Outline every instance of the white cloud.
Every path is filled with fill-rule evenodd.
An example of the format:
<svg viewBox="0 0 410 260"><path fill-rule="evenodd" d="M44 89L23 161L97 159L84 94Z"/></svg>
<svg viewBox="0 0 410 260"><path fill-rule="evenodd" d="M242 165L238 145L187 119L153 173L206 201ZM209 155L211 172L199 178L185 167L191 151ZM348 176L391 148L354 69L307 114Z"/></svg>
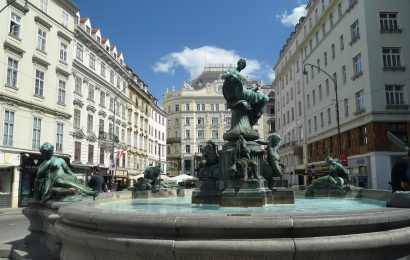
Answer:
<svg viewBox="0 0 410 260"><path fill-rule="evenodd" d="M287 10L286 10L280 15L275 16L279 19L280 19L281 23L286 26L295 26L299 21L300 17L307 15L306 4L300 4L300 5L292 10L292 13L288 14Z"/></svg>
<svg viewBox="0 0 410 260"><path fill-rule="evenodd" d="M205 65L205 61L207 65L216 64L231 64L236 66L236 62L241 58L244 58L239 55L233 50L228 50L212 46L204 46L199 48L193 49L186 47L181 52L173 52L161 57L159 61L155 63L152 67L155 72L159 72L173 74L176 68L180 66L184 69L189 72L191 81L201 74ZM268 77L268 65L253 59L246 58L247 65L243 72L243 74L256 79L259 79Z"/></svg>

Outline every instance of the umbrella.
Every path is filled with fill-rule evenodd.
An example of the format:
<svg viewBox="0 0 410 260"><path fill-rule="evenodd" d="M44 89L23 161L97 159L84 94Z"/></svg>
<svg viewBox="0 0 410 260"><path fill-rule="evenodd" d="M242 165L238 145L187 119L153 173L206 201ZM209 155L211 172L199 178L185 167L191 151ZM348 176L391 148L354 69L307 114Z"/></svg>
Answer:
<svg viewBox="0 0 410 260"><path fill-rule="evenodd" d="M181 182L190 180L195 181L193 180L198 180L197 178L189 175L183 174L170 178L172 180L176 180L174 181Z"/></svg>

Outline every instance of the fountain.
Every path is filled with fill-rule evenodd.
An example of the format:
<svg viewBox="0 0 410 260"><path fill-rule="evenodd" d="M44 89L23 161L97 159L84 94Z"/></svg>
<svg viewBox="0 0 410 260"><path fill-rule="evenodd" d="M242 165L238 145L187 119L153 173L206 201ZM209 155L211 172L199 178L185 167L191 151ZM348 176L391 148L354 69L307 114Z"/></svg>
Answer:
<svg viewBox="0 0 410 260"><path fill-rule="evenodd" d="M165 191L147 191L153 182L148 185L142 179L137 192L128 191L102 194L94 201L87 197L81 202L64 202L65 198L51 196L42 201L33 202L24 212L30 220L31 237L35 236L56 258L67 259L240 259L405 259L410 258L410 208L388 208L383 206L390 196L390 192L360 189L351 189L347 192L337 172L321 183L331 183L331 187L342 188L344 199L315 199L321 184L310 190L313 198L293 197L293 191L298 195L304 195L302 191L275 187L271 181L273 176L282 177L277 149L280 139L276 134L267 141L259 140L258 133L251 128L259 118L266 99L258 89L246 87L239 72L245 65L242 59L236 69L232 69L223 74L224 82L224 95L232 112L232 127L223 137L227 142L219 152L211 140L204 149L204 160L200 162L198 186L194 191L175 194L177 198L163 198ZM132 199L140 193L151 199ZM267 161L262 158L266 150ZM266 149L262 150L261 145L266 145ZM144 178L153 181L148 175Z"/></svg>

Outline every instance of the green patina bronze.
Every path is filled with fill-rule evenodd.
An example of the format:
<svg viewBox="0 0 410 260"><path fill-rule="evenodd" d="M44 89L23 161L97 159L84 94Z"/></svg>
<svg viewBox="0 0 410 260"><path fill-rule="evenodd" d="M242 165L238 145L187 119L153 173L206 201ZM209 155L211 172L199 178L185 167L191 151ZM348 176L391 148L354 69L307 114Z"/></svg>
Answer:
<svg viewBox="0 0 410 260"><path fill-rule="evenodd" d="M330 168L329 175L315 179L305 192L305 196L313 196L317 195L322 196L324 195L329 196L343 196L347 194L351 190L357 188L349 184L349 175L345 167L344 167L330 156L326 156L325 161L329 164Z"/></svg>
<svg viewBox="0 0 410 260"><path fill-rule="evenodd" d="M247 146L247 142L241 134L237 140L236 147L233 151L233 164L229 167L228 172L228 177L231 179L240 179L245 181L249 179L261 179L262 177L258 175L257 169L257 165L250 157L250 150Z"/></svg>
<svg viewBox="0 0 410 260"><path fill-rule="evenodd" d="M280 135L276 133L274 133L268 140L268 142L264 142L262 143L267 145L265 151L266 151L266 155L267 161L263 166L262 175L264 178L268 180L268 187L271 188L273 187L273 177L278 177L280 178L280 182L282 185L283 179L283 171L282 167L280 163L279 146L279 144L282 139Z"/></svg>
<svg viewBox="0 0 410 260"><path fill-rule="evenodd" d="M259 136L258 132L251 127L255 125L262 114L263 109L269 100L268 96L256 87L247 86L245 78L240 73L246 66L246 60L240 59L237 64L237 68L230 69L220 76L224 81L222 89L223 95L227 102L227 106L232 112L231 129L223 135L224 140L230 141L234 141L238 139L241 134L246 141L258 140Z"/></svg>
<svg viewBox="0 0 410 260"><path fill-rule="evenodd" d="M210 140L209 139L203 149L203 158L204 159L199 162L198 171L198 178L202 180L205 179L217 179L221 177L221 175L219 169L219 156L216 144L212 141Z"/></svg>
<svg viewBox="0 0 410 260"><path fill-rule="evenodd" d="M45 202L50 199L64 201L76 201L81 200L83 196L96 196L96 191L79 183L78 179L68 166L65 161L61 158L52 155L54 147L52 144L45 142L40 148L40 152L46 159L39 167L35 181L35 199Z"/></svg>

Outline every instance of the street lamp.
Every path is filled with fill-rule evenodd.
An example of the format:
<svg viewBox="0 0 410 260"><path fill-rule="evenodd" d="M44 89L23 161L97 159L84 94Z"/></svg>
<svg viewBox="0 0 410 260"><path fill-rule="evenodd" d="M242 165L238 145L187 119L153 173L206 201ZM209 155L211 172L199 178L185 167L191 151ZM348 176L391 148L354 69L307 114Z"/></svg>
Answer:
<svg viewBox="0 0 410 260"><path fill-rule="evenodd" d="M303 75L307 75L308 73L306 69L306 66L310 66L316 68L321 71L325 73L333 82L335 87L336 103L336 111L337 131L337 135L338 151L338 156L340 161L341 152L341 148L340 129L339 108L338 95L337 86L337 82L335 78L334 78L329 74L325 71L319 67L315 65L309 63L305 63L303 66Z"/></svg>
<svg viewBox="0 0 410 260"><path fill-rule="evenodd" d="M25 0L25 5L24 3L23 10L24 14L28 13L29 11L29 7L28 2L29 1ZM17 1L18 0L10 0L12 1L8 1L7 5L3 7L0 11L0 13L10 5Z"/></svg>

